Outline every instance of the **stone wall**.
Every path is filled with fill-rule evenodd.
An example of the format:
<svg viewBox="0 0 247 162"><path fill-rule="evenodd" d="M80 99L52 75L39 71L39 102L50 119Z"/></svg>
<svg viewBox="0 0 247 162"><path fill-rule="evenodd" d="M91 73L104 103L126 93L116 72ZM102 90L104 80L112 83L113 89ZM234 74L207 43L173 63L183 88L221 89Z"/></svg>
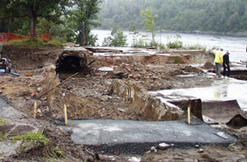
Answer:
<svg viewBox="0 0 247 162"><path fill-rule="evenodd" d="M112 84L113 92L113 93L119 95L117 96L123 97L126 101L130 103L131 107L131 108L135 108L138 111L143 111L146 115L146 120L159 121L163 121L180 120L185 118L185 116L184 111L175 106L172 106L161 102L161 100L155 97L150 95L144 88L133 81L130 82L122 80L114 80Z"/></svg>

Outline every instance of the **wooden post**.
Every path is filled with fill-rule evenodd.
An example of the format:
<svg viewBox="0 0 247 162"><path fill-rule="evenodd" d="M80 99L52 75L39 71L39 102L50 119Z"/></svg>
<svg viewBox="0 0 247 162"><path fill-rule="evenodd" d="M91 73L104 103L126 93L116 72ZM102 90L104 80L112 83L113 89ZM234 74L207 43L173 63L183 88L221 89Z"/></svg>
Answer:
<svg viewBox="0 0 247 162"><path fill-rule="evenodd" d="M65 123L66 127L68 125L67 112L67 106L68 105L64 104L64 113Z"/></svg>
<svg viewBox="0 0 247 162"><path fill-rule="evenodd" d="M190 126L191 122L191 101L189 101L189 105L187 110L188 118L188 123Z"/></svg>
<svg viewBox="0 0 247 162"><path fill-rule="evenodd" d="M34 105L34 113L33 116L35 120L37 116L37 102L35 100Z"/></svg>

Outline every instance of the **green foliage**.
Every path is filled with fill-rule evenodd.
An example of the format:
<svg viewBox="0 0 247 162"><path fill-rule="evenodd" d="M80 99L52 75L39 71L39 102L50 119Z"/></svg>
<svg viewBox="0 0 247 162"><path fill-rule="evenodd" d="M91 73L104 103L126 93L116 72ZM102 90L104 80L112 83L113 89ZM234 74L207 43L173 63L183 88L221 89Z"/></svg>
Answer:
<svg viewBox="0 0 247 162"><path fill-rule="evenodd" d="M100 21L104 28L111 28L114 26L120 26L124 29L129 29L133 24L137 24L137 28L142 29L142 18L140 14L140 11L147 8L151 8L155 15L160 15L156 20L156 24L159 29L164 30L178 31L195 32L201 31L212 32L219 32L224 33L229 32L233 33L238 32L247 32L247 5L246 0L178 0L110 0L105 0L102 5L102 9L100 13Z"/></svg>
<svg viewBox="0 0 247 162"><path fill-rule="evenodd" d="M37 25L37 33L40 34L47 33L47 31L50 35L50 40L59 40L59 41L64 43L67 42L74 42L75 40L75 34L66 24L66 23L61 24L53 22L53 21L45 19L46 18L39 18L39 23Z"/></svg>
<svg viewBox="0 0 247 162"><path fill-rule="evenodd" d="M69 5L68 1L64 0L45 0L47 1L39 0L10 0L12 1L2 0L0 4L0 11L3 15L3 19L8 21L12 20L19 21L23 18L27 18L29 20L30 24L29 28L31 32L31 38L35 38L36 27L37 23L39 17L44 18L45 18L54 22L58 22L59 19L60 21L60 17L62 14L62 10L66 9L65 8L64 6L68 6ZM10 22L8 25L12 25ZM23 23L22 26L23 28Z"/></svg>
<svg viewBox="0 0 247 162"><path fill-rule="evenodd" d="M65 158L66 156L64 152L65 151L63 151L57 146L55 147L51 150L51 156L55 158Z"/></svg>
<svg viewBox="0 0 247 162"><path fill-rule="evenodd" d="M163 44L158 44L158 47L162 49L166 49L166 46Z"/></svg>
<svg viewBox="0 0 247 162"><path fill-rule="evenodd" d="M146 43L141 39L138 40L138 41L134 43L133 47L136 48L143 48L147 47L147 43Z"/></svg>
<svg viewBox="0 0 247 162"><path fill-rule="evenodd" d="M162 47L165 46L160 44L160 46L155 40L149 41L146 40L144 35L143 37L142 35L142 37L138 39L138 40L134 42L133 47L136 48L150 48L162 46Z"/></svg>
<svg viewBox="0 0 247 162"><path fill-rule="evenodd" d="M180 41L179 40L181 37L181 35L177 34L176 33L175 40L171 41L169 41L168 45L167 43L167 48L176 49L183 48L183 43Z"/></svg>
<svg viewBox="0 0 247 162"><path fill-rule="evenodd" d="M76 33L78 33L76 36L76 42L82 45L95 45L95 43L97 39L94 35L90 33L92 27L97 27L101 25L95 20L99 19L97 15L100 10L100 8L98 7L101 2L101 0L74 0L73 3L74 7L75 6L72 11L69 12L69 15L66 20L69 27Z"/></svg>
<svg viewBox="0 0 247 162"><path fill-rule="evenodd" d="M49 140L40 132L35 133L31 132L27 133L21 136L20 135L16 136L13 137L12 140L14 142L18 141L16 140L21 140L25 142L32 142L37 145L40 146L44 146L48 144L49 142Z"/></svg>
<svg viewBox="0 0 247 162"><path fill-rule="evenodd" d="M177 64L183 64L184 63L183 59L179 56L176 56L174 60L174 63Z"/></svg>
<svg viewBox="0 0 247 162"><path fill-rule="evenodd" d="M168 48L174 49L178 49L183 47L183 45L181 41L177 41L177 40L173 42L169 42L167 45Z"/></svg>
<svg viewBox="0 0 247 162"><path fill-rule="evenodd" d="M7 140L7 135L9 134L1 132L0 133L0 141L4 141Z"/></svg>
<svg viewBox="0 0 247 162"><path fill-rule="evenodd" d="M7 140L7 136L8 134L0 131L0 141ZM10 124L9 123L9 122L2 118L0 118L0 125Z"/></svg>
<svg viewBox="0 0 247 162"><path fill-rule="evenodd" d="M6 43L7 45L20 46L29 46L33 47L48 46L61 46L62 44L63 43L58 40L51 40L47 42L46 42L39 40L27 40L25 41L12 41L8 43Z"/></svg>
<svg viewBox="0 0 247 162"><path fill-rule="evenodd" d="M184 64L183 58L180 56L176 56L172 57L169 57L168 62L166 63L175 64Z"/></svg>
<svg viewBox="0 0 247 162"><path fill-rule="evenodd" d="M9 123L9 122L2 118L0 118L0 125L10 124Z"/></svg>
<svg viewBox="0 0 247 162"><path fill-rule="evenodd" d="M126 44L127 39L126 37L128 36L124 35L124 33L116 27L115 26L112 30L111 34L112 35L104 39L102 46L120 47L124 47L127 46L127 42Z"/></svg>
<svg viewBox="0 0 247 162"><path fill-rule="evenodd" d="M186 48L188 49L201 50L205 52L206 52L206 47L202 46L203 45L195 44L197 45L193 45Z"/></svg>
<svg viewBox="0 0 247 162"><path fill-rule="evenodd" d="M145 25L144 29L149 32L152 32L152 41L154 41L154 37L155 37L154 33L154 29L156 25L155 20L155 18L158 18L158 15L154 15L153 17L152 9L149 8L149 9L144 10L146 11L142 10L141 11L141 16L145 17L144 21L143 19L143 24Z"/></svg>

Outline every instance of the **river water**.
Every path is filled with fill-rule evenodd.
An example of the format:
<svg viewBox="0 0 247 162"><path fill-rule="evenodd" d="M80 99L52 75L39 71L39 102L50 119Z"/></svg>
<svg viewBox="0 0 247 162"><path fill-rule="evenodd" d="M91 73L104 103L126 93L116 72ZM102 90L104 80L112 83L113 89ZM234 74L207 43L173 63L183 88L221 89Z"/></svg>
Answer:
<svg viewBox="0 0 247 162"><path fill-rule="evenodd" d="M231 53L230 56L230 61L232 62L236 62L247 61L247 54L246 50L247 46L247 37L242 37L224 36L220 35L200 34L196 34L174 33L169 33L159 32L161 33L157 33L155 38L158 43L166 44L173 41L178 40L182 42L185 47L191 46L198 45L205 47L208 49L217 48L223 48L225 53L227 50ZM96 43L97 45L101 46L104 39L111 35L111 31L109 30L92 30L93 34L97 35L98 39ZM133 36L134 35L129 32L125 31L124 33L127 37L127 42L128 46L134 45L133 44ZM144 35L147 36L143 39L147 40L151 40L151 34L146 32L140 32L140 35Z"/></svg>

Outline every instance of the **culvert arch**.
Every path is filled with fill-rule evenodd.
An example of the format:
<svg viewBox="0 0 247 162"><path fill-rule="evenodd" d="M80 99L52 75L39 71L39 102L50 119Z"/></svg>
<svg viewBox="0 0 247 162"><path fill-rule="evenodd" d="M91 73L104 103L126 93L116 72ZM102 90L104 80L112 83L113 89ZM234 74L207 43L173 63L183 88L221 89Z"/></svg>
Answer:
<svg viewBox="0 0 247 162"><path fill-rule="evenodd" d="M62 53L57 60L56 65L56 73L60 75L60 76L64 74L73 74L78 72L79 73L83 75L86 75L90 73L90 70L87 64L87 60L86 55L82 55L74 53Z"/></svg>

